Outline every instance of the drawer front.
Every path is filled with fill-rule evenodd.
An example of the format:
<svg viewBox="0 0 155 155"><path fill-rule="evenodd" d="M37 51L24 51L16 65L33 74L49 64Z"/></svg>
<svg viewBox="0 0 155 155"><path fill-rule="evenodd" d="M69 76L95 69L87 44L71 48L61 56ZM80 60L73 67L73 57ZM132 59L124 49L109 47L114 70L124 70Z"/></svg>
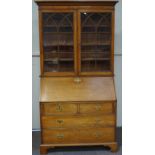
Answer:
<svg viewBox="0 0 155 155"><path fill-rule="evenodd" d="M77 112L77 104L73 103L43 103L41 106L42 115L54 115L69 114L76 114Z"/></svg>
<svg viewBox="0 0 155 155"><path fill-rule="evenodd" d="M42 131L42 135L43 143L50 144L50 143L55 144L62 144L67 143L65 144L76 143L98 143L111 142L115 140L115 129L113 128L103 128L89 129L90 128L83 130L82 129L78 130L44 130Z"/></svg>
<svg viewBox="0 0 155 155"><path fill-rule="evenodd" d="M81 128L86 127L107 126L114 126L115 124L115 115L111 115L113 114L109 115L105 115L91 116L73 116L71 117L67 116L61 117L63 116L56 116L58 117L52 116L42 116L41 120L42 122L42 127L43 129L58 128Z"/></svg>
<svg viewBox="0 0 155 155"><path fill-rule="evenodd" d="M115 140L115 129L113 128L99 128L101 129L96 129L80 130L78 141L79 139L79 142L88 143L99 143L106 142L110 142Z"/></svg>
<svg viewBox="0 0 155 155"><path fill-rule="evenodd" d="M100 103L95 102L97 103L86 103L80 104L80 113L83 114L94 113L92 114L97 113L106 113L104 114L108 113L112 113L113 111L113 103L111 102L107 102L103 103L105 102L102 103L98 102Z"/></svg>
<svg viewBox="0 0 155 155"><path fill-rule="evenodd" d="M43 130L42 133L42 142L48 144L52 144L67 143L76 143L77 141L76 137L78 137L78 133L77 131L61 130Z"/></svg>

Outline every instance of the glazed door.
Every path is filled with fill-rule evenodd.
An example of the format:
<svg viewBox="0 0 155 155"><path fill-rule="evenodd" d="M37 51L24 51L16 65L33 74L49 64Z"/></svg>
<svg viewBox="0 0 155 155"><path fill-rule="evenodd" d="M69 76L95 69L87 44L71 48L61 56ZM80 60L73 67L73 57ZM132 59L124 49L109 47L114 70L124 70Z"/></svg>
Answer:
<svg viewBox="0 0 155 155"><path fill-rule="evenodd" d="M79 61L80 66L79 71L81 76L82 75L111 75L113 71L113 43L113 12L111 11L104 11L106 12L100 11L88 10L86 11L82 10L84 11L79 11L78 15L79 21L79 31L80 29L79 38L79 43L80 49L79 47L80 55L80 63Z"/></svg>
<svg viewBox="0 0 155 155"><path fill-rule="evenodd" d="M66 11L58 10L53 12L45 11L41 13L41 27L42 33L41 31L42 36L41 49L42 74L44 75L59 76L74 75L76 72L76 60L75 58L76 54L75 33L76 33L75 28L77 24L75 23L74 23L76 15L74 11Z"/></svg>

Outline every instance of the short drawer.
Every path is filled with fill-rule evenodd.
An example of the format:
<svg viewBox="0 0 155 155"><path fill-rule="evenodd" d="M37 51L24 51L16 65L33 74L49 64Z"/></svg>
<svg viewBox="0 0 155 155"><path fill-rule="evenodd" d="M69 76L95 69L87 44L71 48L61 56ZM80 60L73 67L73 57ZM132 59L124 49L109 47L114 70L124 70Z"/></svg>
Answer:
<svg viewBox="0 0 155 155"><path fill-rule="evenodd" d="M115 128L110 127L108 128L97 128L93 129L89 128L84 130L80 129L81 130L43 130L42 133L42 137L43 143L50 144L50 143L55 144L64 144L77 143L98 143L111 142L115 140Z"/></svg>
<svg viewBox="0 0 155 155"><path fill-rule="evenodd" d="M115 115L111 114L112 115L106 115L90 116L62 116L56 116L58 117L52 116L42 116L41 119L42 123L42 127L43 129L60 128L83 128L88 127L105 126L114 126L115 124Z"/></svg>
<svg viewBox="0 0 155 155"><path fill-rule="evenodd" d="M96 114L101 113L106 113L104 114L108 113L112 113L113 111L113 103L111 102L98 102L94 103L89 102L85 103L81 103L80 106L80 113L82 114L84 114L93 113L91 114L98 113Z"/></svg>
<svg viewBox="0 0 155 155"><path fill-rule="evenodd" d="M77 112L77 104L73 103L41 103L41 114L44 115L54 115L69 114L76 114Z"/></svg>

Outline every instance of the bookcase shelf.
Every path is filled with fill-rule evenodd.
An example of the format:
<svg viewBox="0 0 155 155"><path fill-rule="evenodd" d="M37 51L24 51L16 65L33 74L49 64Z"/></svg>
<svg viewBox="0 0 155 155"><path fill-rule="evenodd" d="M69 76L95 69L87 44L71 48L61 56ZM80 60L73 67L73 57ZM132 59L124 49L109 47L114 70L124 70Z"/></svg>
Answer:
<svg viewBox="0 0 155 155"><path fill-rule="evenodd" d="M83 72L89 72L94 74L98 72L102 73L104 76L104 72L107 71L111 72L113 67L112 54L111 55L112 49L112 40L113 42L112 33L112 12L96 12L92 11L85 13L80 11L78 12L56 12L44 12L42 16L43 24L43 55L43 59L42 63L43 68L42 72L55 72L59 75L64 75L60 72L64 72L64 73L72 71L72 72L80 75ZM80 19L80 20L75 19L75 14ZM77 25L81 26L78 29Z"/></svg>

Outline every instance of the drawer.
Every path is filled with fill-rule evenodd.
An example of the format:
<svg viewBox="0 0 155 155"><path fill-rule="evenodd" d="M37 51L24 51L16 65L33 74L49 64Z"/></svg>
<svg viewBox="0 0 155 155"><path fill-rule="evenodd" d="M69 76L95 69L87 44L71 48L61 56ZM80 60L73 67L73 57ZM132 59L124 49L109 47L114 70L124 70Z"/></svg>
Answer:
<svg viewBox="0 0 155 155"><path fill-rule="evenodd" d="M77 143L77 141L76 137L78 137L79 136L77 131L63 130L43 130L42 133L42 143L51 144L49 143L53 144L66 143Z"/></svg>
<svg viewBox="0 0 155 155"><path fill-rule="evenodd" d="M79 135L78 141L84 143L98 143L111 142L115 140L115 128L105 128L95 129L97 128L94 129L80 130Z"/></svg>
<svg viewBox="0 0 155 155"><path fill-rule="evenodd" d="M106 115L90 116L62 116L64 117L60 116L42 116L41 120L42 122L42 128L46 129L55 128L81 128L88 127L105 126L114 126L115 124L115 115L111 114L112 115Z"/></svg>
<svg viewBox="0 0 155 155"><path fill-rule="evenodd" d="M41 114L44 115L54 115L69 114L76 114L77 112L77 104L73 103L41 103Z"/></svg>
<svg viewBox="0 0 155 155"><path fill-rule="evenodd" d="M80 113L83 114L94 113L92 114L97 113L112 113L113 111L113 103L111 102L104 102L106 103L102 102L91 103L88 102L86 103L81 103L80 106Z"/></svg>
<svg viewBox="0 0 155 155"><path fill-rule="evenodd" d="M75 130L43 130L42 133L42 137L43 143L50 144L60 144L81 143L96 143L113 142L115 139L115 128L110 127L108 128L97 128L93 129L89 128L84 130L85 129Z"/></svg>

